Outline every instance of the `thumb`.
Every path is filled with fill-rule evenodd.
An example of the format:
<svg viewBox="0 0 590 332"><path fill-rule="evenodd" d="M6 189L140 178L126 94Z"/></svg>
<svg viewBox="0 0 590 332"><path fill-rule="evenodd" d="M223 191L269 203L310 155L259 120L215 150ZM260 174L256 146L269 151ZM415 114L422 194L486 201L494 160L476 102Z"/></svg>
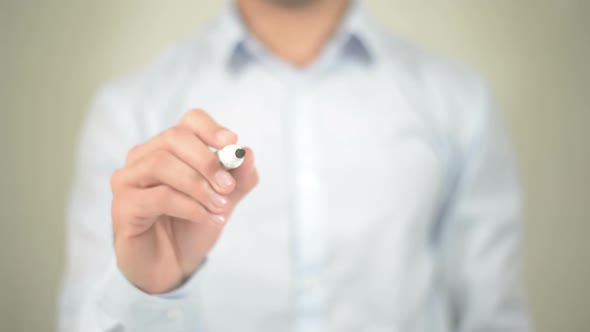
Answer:
<svg viewBox="0 0 590 332"><path fill-rule="evenodd" d="M236 169L229 172L231 172L236 181L236 185L235 189L230 196L230 201L236 204L249 192L258 184L259 179L257 171L254 164L254 154L251 148L245 147L244 149L246 152L244 157L244 161L242 165Z"/></svg>

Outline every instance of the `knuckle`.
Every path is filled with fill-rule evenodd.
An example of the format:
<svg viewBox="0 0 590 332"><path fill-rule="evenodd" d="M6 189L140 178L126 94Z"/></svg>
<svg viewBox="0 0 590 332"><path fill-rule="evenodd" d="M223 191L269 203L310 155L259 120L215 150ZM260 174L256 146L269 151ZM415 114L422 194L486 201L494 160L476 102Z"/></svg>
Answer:
<svg viewBox="0 0 590 332"><path fill-rule="evenodd" d="M169 204L172 198L172 193L170 189L165 186L160 186L155 189L152 194L148 204L153 205L151 206L165 205Z"/></svg>
<svg viewBox="0 0 590 332"><path fill-rule="evenodd" d="M197 108L193 109L189 112L195 117L201 117L206 115L205 111L201 109Z"/></svg>
<svg viewBox="0 0 590 332"><path fill-rule="evenodd" d="M205 113L203 110L199 109L191 109L184 115L181 121L183 123L192 123L203 116Z"/></svg>
<svg viewBox="0 0 590 332"><path fill-rule="evenodd" d="M197 173L193 171L187 178L188 186L190 188L188 194L193 197L199 199L205 196L204 193L206 189L205 188L204 182L200 175Z"/></svg>
<svg viewBox="0 0 590 332"><path fill-rule="evenodd" d="M203 217L204 213L202 207L197 203L192 203L187 206L187 212L189 216L192 216L192 218L198 221L201 221Z"/></svg>
<svg viewBox="0 0 590 332"><path fill-rule="evenodd" d="M135 145L135 146L131 148L128 152L126 156L126 161L127 163L134 159L136 155L137 155L140 148L140 145Z"/></svg>
<svg viewBox="0 0 590 332"><path fill-rule="evenodd" d="M198 192L199 196L205 196L205 192L206 193L210 190L211 190L209 185L207 181L199 174L195 172L194 175L193 183L195 184L194 186Z"/></svg>
<svg viewBox="0 0 590 332"><path fill-rule="evenodd" d="M120 194L113 198L112 205L112 216L113 222L118 224L141 218L142 213L146 211L145 203L137 193L126 192Z"/></svg>
<svg viewBox="0 0 590 332"><path fill-rule="evenodd" d="M164 132L162 136L162 138L164 142L168 147L172 147L176 145L174 144L180 140L181 133L178 127L172 127Z"/></svg>
<svg viewBox="0 0 590 332"><path fill-rule="evenodd" d="M170 161L168 153L164 151L155 151L152 155L148 162L149 166L150 167L154 169L160 168L164 168L168 166Z"/></svg>
<svg viewBox="0 0 590 332"><path fill-rule="evenodd" d="M201 161L202 159L202 165L200 171L202 172L203 176L210 180L214 178L215 175L218 171L223 169L223 168L216 156L213 154L207 154L200 156Z"/></svg>
<svg viewBox="0 0 590 332"><path fill-rule="evenodd" d="M121 182L122 175L123 171L122 169L116 169L112 174L110 180L110 185L113 192L114 192L116 188L118 188Z"/></svg>
<svg viewBox="0 0 590 332"><path fill-rule="evenodd" d="M119 199L113 198L112 202L111 203L111 212L113 216L115 216L119 214L120 208L120 201Z"/></svg>
<svg viewBox="0 0 590 332"><path fill-rule="evenodd" d="M112 223L115 224L120 220L121 215L121 211L122 211L120 199L113 199L112 203L111 204L111 209Z"/></svg>
<svg viewBox="0 0 590 332"><path fill-rule="evenodd" d="M128 206L127 195L128 194L120 194L115 196L114 195L111 205L111 212L113 216L113 217L122 215L123 213L124 212L129 210Z"/></svg>

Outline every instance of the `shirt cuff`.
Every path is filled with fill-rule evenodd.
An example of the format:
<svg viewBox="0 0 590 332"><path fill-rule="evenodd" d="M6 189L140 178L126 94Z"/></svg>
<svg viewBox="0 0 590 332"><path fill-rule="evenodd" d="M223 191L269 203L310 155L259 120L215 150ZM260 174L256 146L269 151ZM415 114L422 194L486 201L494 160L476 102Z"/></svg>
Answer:
<svg viewBox="0 0 590 332"><path fill-rule="evenodd" d="M197 273L193 274L181 287L169 293L156 295L147 294L132 284L117 267L114 262L103 287L102 295L98 303L99 309L112 322L122 327L127 331L185 331L195 329L198 321L196 295Z"/></svg>

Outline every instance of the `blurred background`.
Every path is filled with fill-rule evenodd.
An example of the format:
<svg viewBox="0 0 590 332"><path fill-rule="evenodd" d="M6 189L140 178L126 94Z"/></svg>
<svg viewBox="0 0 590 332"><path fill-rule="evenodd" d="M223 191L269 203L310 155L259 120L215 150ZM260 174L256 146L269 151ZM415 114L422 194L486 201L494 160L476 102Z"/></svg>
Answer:
<svg viewBox="0 0 590 332"><path fill-rule="evenodd" d="M218 0L105 0L97 1L39 0L0 0L0 258L0 331L52 331L55 319L55 303L64 261L64 206L73 170L73 153L78 141L80 123L95 92L104 83L130 71L139 69L162 48L186 36L219 11L226 1ZM520 167L526 212L525 281L536 331L587 331L590 324L590 136L590 35L590 0L366 0L367 7L381 23L432 51L453 58L474 68L489 80L509 124Z"/></svg>

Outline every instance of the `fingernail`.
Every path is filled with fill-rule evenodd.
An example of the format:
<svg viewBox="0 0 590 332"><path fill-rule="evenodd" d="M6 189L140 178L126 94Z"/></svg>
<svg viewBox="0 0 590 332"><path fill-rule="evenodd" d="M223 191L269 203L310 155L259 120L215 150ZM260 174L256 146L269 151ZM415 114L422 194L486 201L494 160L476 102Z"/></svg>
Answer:
<svg viewBox="0 0 590 332"><path fill-rule="evenodd" d="M235 139L235 134L226 129L221 129L216 135L217 142L221 144L225 144L229 143Z"/></svg>
<svg viewBox="0 0 590 332"><path fill-rule="evenodd" d="M228 172L223 170L219 170L214 176L215 181L219 186L224 188L229 187L232 185L234 180L232 176Z"/></svg>
<svg viewBox="0 0 590 332"><path fill-rule="evenodd" d="M211 193L210 195L210 199L213 205L217 207L224 207L227 203L228 202L226 198L216 193Z"/></svg>
<svg viewBox="0 0 590 332"><path fill-rule="evenodd" d="M219 215L211 214L210 216L211 220L215 222L216 223L221 223L225 222L225 217L221 215Z"/></svg>

